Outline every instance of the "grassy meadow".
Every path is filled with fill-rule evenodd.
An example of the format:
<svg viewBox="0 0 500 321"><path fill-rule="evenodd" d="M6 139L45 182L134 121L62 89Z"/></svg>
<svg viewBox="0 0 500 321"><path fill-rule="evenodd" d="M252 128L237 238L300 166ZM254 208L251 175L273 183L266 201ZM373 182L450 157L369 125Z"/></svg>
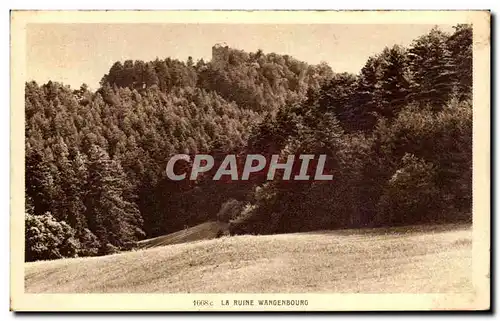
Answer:
<svg viewBox="0 0 500 321"><path fill-rule="evenodd" d="M66 259L25 263L25 291L32 293L75 293L104 292L123 293L180 292L184 293L203 292L342 292L356 293L411 292L471 292L471 230L469 226L455 225L451 226L329 231L261 236L246 235L205 240L155 247L101 257ZM191 240L193 235L185 231Z"/></svg>

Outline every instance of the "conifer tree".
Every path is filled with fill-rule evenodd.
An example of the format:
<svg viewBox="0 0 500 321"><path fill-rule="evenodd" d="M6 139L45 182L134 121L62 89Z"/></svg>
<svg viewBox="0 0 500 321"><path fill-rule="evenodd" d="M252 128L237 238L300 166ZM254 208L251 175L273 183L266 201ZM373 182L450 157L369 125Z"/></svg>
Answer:
<svg viewBox="0 0 500 321"><path fill-rule="evenodd" d="M408 56L410 69L413 77L412 96L412 100L416 102L420 105L427 105L436 110L442 109L450 97L453 91L453 62L451 53L446 44L447 34L434 27L428 34L415 40L409 50Z"/></svg>

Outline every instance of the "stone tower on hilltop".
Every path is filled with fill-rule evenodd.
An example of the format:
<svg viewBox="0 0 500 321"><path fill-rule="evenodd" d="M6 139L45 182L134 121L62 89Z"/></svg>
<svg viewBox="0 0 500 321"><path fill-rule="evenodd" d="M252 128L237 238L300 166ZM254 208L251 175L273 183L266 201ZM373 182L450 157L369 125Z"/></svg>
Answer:
<svg viewBox="0 0 500 321"><path fill-rule="evenodd" d="M212 63L215 67L222 68L226 65L229 59L229 48L227 44L225 43L218 43L212 47Z"/></svg>

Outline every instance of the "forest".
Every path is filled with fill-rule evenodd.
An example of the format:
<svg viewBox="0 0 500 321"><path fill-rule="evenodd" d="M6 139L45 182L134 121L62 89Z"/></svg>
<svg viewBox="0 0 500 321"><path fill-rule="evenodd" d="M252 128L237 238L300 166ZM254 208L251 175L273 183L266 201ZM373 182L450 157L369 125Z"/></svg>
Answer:
<svg viewBox="0 0 500 321"><path fill-rule="evenodd" d="M394 45L369 58L358 74L338 73L325 63L314 65L277 53L248 52L219 45L212 47L212 59L206 62L189 57L184 61L168 58L146 62L137 60L116 61L102 78L98 90L92 91L84 83L77 89L51 80L44 85L29 80L25 86L25 261L104 255L134 248L137 241L173 232L208 221L218 220L228 222L230 234L269 234L334 229L460 222L472 221L472 25L458 25L449 33L434 28L405 47ZM332 181L292 181L280 179L280 170L272 181L261 175L252 175L248 181L212 180L215 171L227 154L235 154L240 162L249 154L280 155L280 161L297 154L327 155L326 170L334 176ZM165 173L167 162L175 154L211 154L215 160L214 170L199 175L196 180L171 181ZM178 166L187 171L192 164L186 161Z"/></svg>

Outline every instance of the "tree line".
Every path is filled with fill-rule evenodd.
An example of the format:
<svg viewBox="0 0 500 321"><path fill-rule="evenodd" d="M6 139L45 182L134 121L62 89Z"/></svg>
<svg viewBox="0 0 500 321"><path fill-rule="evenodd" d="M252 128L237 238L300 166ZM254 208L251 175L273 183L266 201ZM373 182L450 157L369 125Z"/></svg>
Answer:
<svg viewBox="0 0 500 321"><path fill-rule="evenodd" d="M472 26L458 24L450 35L436 28L417 39L407 48L392 46L369 58L359 74L336 73L327 64L311 65L286 55L247 52L216 45L210 62L165 58L147 62L130 60L113 64L95 92L84 84L78 90L53 81L41 85L31 81L25 85L26 203L26 261L65 257L102 255L132 248L137 240L158 236L210 220L220 219L230 222L231 233L280 233L320 229L466 221L471 219L472 185ZM279 155L282 160L293 154L327 154L326 170L334 174L334 181L293 182L256 176L247 181L212 181L209 171L194 181L170 181L165 174L165 166L171 156L180 153L191 155L202 153L214 155L215 170L229 152L243 159L249 154ZM178 164L189 169L190 163Z"/></svg>

